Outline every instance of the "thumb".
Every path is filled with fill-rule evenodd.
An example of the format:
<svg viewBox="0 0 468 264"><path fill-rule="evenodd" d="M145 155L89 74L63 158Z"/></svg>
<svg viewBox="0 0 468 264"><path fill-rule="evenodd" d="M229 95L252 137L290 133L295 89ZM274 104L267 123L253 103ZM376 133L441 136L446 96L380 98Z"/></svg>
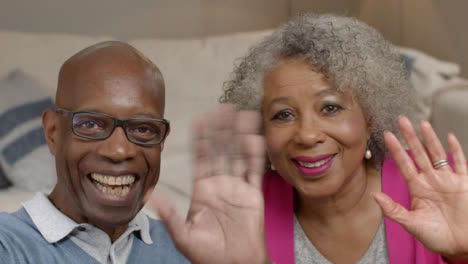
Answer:
<svg viewBox="0 0 468 264"><path fill-rule="evenodd" d="M184 219L179 215L171 204L164 198L160 194L154 193L149 200L149 204L152 209L158 213L160 219L166 227L176 246L181 252L185 252L186 247L187 243L188 233L188 228Z"/></svg>
<svg viewBox="0 0 468 264"><path fill-rule="evenodd" d="M372 193L373 196L377 203L381 208L385 216L398 223L407 230L412 228L408 225L411 223L410 218L410 212L406 208L399 204L393 201L390 197L383 193L380 192L376 193Z"/></svg>

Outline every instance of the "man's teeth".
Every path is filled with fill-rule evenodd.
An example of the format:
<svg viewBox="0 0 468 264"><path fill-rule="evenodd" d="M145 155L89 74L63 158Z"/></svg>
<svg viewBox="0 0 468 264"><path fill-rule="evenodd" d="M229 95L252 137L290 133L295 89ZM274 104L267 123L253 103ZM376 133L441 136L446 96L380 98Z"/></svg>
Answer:
<svg viewBox="0 0 468 264"><path fill-rule="evenodd" d="M110 195L122 196L126 196L129 192L130 188L129 186L118 187L114 187L104 186L101 184L97 182L96 184L99 189L103 192Z"/></svg>
<svg viewBox="0 0 468 264"><path fill-rule="evenodd" d="M132 185L135 180L135 176L130 175L122 176L109 176L96 173L91 173L91 177L95 182L96 186L103 192L110 195L122 196L126 196L129 192Z"/></svg>
<svg viewBox="0 0 468 264"><path fill-rule="evenodd" d="M108 185L118 185L116 186L127 185L131 184L135 181L135 177L131 175L125 176L107 176L96 173L92 173L91 176L92 179L100 183L102 183Z"/></svg>
<svg viewBox="0 0 468 264"><path fill-rule="evenodd" d="M334 156L330 156L330 157L324 160L319 161L315 162L306 162L298 161L299 164L304 167L309 168L314 168L322 166L324 164L330 160Z"/></svg>

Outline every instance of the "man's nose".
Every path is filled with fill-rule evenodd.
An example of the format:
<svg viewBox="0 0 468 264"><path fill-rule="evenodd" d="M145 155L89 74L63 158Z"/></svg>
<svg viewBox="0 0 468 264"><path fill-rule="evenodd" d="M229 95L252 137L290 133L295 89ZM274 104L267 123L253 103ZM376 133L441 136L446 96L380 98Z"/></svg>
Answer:
<svg viewBox="0 0 468 264"><path fill-rule="evenodd" d="M98 152L101 156L105 157L114 162L119 162L133 158L136 154L137 150L137 146L129 141L126 136L124 129L119 126L114 129L111 135L107 138L102 141L98 148Z"/></svg>

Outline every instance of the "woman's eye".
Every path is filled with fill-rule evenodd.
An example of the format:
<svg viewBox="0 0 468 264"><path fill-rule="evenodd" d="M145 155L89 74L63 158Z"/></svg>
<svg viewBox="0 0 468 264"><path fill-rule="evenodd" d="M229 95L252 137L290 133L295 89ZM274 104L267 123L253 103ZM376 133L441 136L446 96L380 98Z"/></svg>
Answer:
<svg viewBox="0 0 468 264"><path fill-rule="evenodd" d="M323 106L322 111L323 112L326 114L332 114L337 112L343 109L341 106L334 104L327 104Z"/></svg>
<svg viewBox="0 0 468 264"><path fill-rule="evenodd" d="M286 110L285 111L281 111L274 115L272 119L273 120L287 121L292 119L294 117L292 113L290 111Z"/></svg>

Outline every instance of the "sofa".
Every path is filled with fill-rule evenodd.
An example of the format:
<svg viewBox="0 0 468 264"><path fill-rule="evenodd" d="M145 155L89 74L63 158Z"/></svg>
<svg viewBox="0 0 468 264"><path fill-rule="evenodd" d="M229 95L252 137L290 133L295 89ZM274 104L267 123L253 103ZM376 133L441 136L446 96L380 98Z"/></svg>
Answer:
<svg viewBox="0 0 468 264"><path fill-rule="evenodd" d="M54 162L41 138L39 107L53 106L53 97L56 87L58 71L64 60L82 48L100 41L112 39L108 36L95 37L78 35L13 32L9 31L0 31L0 111L0 120L7 120L7 125L0 126L0 166L6 178L0 185L4 186L0 191L0 211L12 212L20 208L22 202L31 198L37 191L50 192L56 178ZM162 156L161 176L156 191L161 193L174 204L178 212L185 215L189 206L191 189L190 129L193 117L210 109L216 104L224 80L228 78L237 59L247 52L249 46L270 32L266 31L248 32L202 38L180 39L134 39L127 42L139 49L160 67L166 82L166 118L171 121L171 133L167 139ZM464 147L468 152L468 122L464 122L468 114L468 83L458 75L459 69L457 65L449 62L443 62L418 51L400 47L402 55L405 59L411 80L420 95L418 118L431 119L438 133L445 134L449 131L453 131L462 139ZM158 217L147 207L143 209L153 217Z"/></svg>

